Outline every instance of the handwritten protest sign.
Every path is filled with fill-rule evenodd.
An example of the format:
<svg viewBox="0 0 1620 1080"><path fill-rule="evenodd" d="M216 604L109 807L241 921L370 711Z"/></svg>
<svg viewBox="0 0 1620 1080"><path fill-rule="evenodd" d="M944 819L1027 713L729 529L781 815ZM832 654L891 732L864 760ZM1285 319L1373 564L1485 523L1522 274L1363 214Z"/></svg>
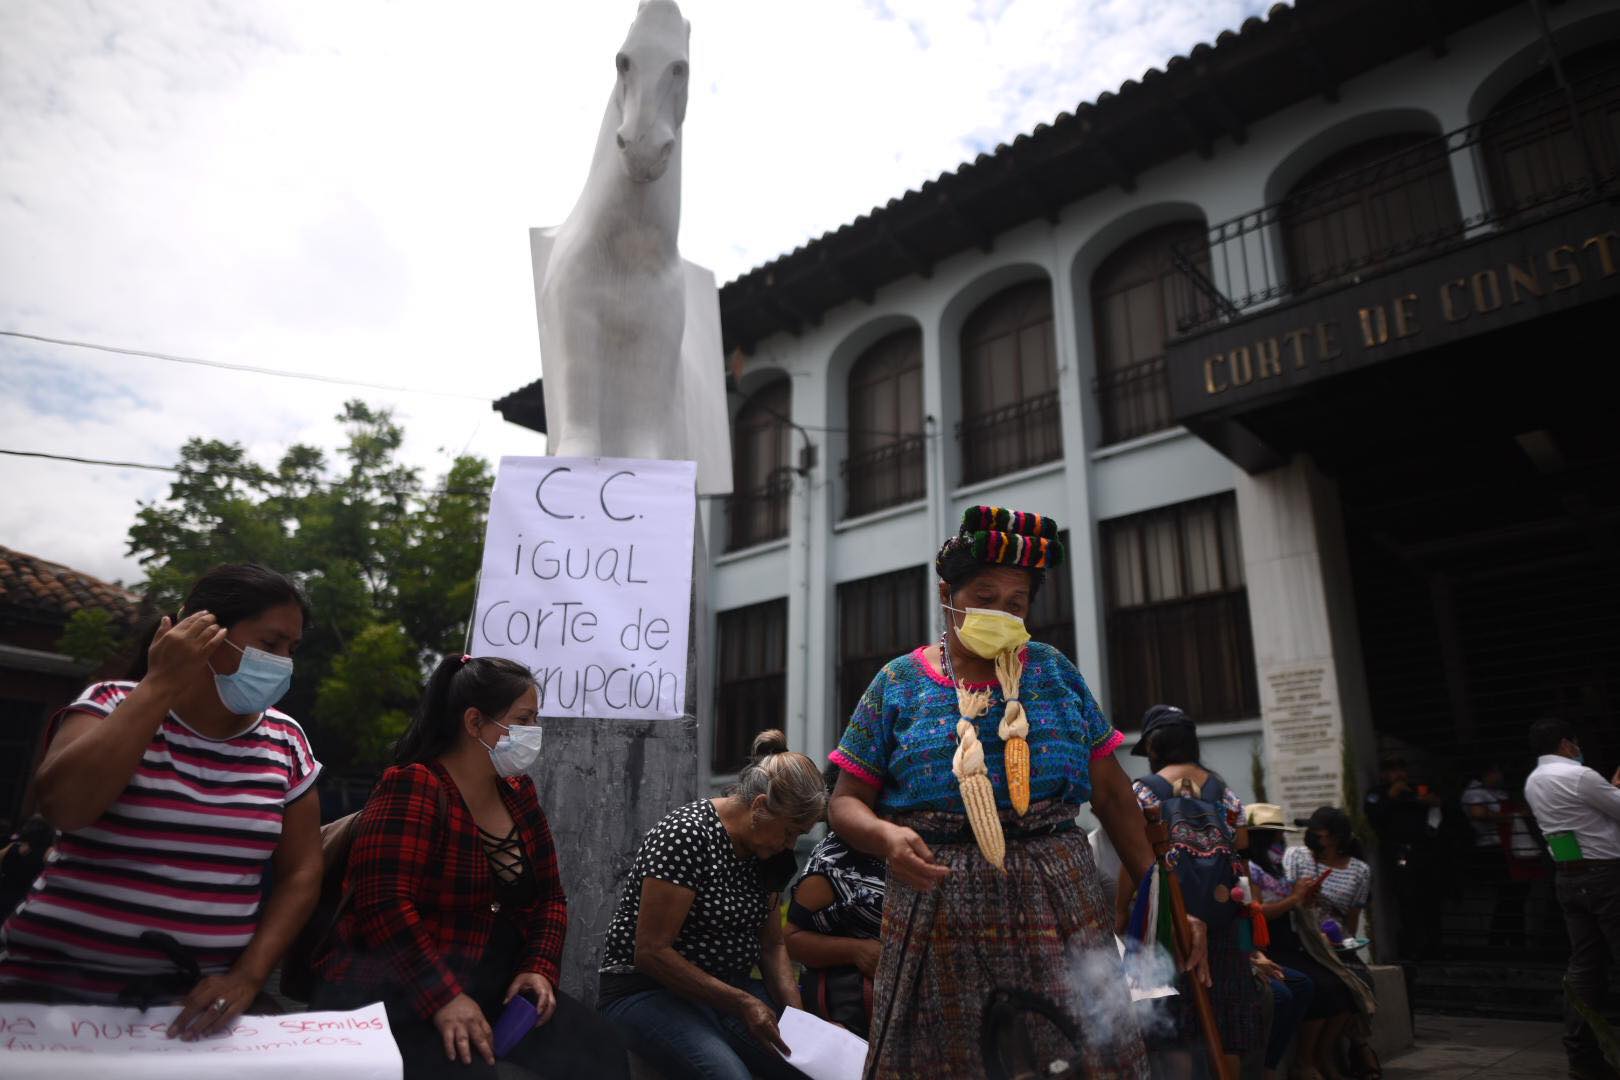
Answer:
<svg viewBox="0 0 1620 1080"><path fill-rule="evenodd" d="M97 1076L112 1080L215 1080L226 1075L235 1080L379 1080L401 1080L402 1062L380 1002L354 1011L239 1017L229 1030L191 1043L165 1037L167 1026L180 1011L178 1005L141 1010L115 1007L0 1003L0 1075L10 1080L40 1080Z"/></svg>
<svg viewBox="0 0 1620 1080"><path fill-rule="evenodd" d="M692 462L507 456L501 460L491 501L472 635L473 655L505 657L527 665L535 674L541 715L636 719L678 718L685 709L695 496L695 466Z"/></svg>

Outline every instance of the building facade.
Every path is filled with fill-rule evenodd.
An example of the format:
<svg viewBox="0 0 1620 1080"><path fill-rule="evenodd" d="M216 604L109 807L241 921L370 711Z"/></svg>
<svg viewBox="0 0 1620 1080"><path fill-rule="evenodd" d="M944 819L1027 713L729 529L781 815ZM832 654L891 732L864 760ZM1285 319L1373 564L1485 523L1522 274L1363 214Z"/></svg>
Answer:
<svg viewBox="0 0 1620 1080"><path fill-rule="evenodd" d="M1523 729L1538 712L1561 711L1588 731L1588 755L1611 761L1620 693L1620 459L1611 443L1620 244L1620 11L1602 2L1428 4L1305 1L1273 12L730 283L720 294L727 346L743 356L732 402L737 495L706 503L715 720L702 734L712 782L735 772L754 730L782 724L794 746L819 756L835 745L854 702L881 664L941 633L930 560L966 506L983 503L1040 511L1061 521L1071 559L1040 598L1031 629L1073 656L1111 719L1128 731L1154 702L1178 703L1201 721L1209 761L1247 800L1263 796L1299 815L1322 803L1357 805L1382 753L1401 752L1436 782L1458 787L1493 758L1523 776Z"/></svg>

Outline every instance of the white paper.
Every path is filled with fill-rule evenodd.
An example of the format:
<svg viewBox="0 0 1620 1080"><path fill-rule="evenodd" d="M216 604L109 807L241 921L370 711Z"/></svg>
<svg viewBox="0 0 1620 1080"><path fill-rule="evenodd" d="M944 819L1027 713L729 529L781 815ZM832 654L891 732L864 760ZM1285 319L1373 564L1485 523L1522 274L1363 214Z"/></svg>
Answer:
<svg viewBox="0 0 1620 1080"><path fill-rule="evenodd" d="M1175 996L1179 996L1179 992L1171 984L1147 987L1138 986L1136 979L1127 974L1131 1002L1137 1002ZM1126 954L1126 944L1120 936L1114 935L1121 960L1125 960Z"/></svg>
<svg viewBox="0 0 1620 1080"><path fill-rule="evenodd" d="M177 1005L144 1010L115 1007L0 1003L0 1075L10 1080L52 1080L100 1075L138 1080L288 1080L400 1080L404 1069L381 1003L350 1011L238 1017L230 1030L191 1043L165 1037L168 1024L181 1011Z"/></svg>
<svg viewBox="0 0 1620 1080"><path fill-rule="evenodd" d="M784 1011L778 1026L782 1040L793 1052L785 1059L812 1080L860 1080L868 1049L867 1042L847 1030L801 1010L790 1007Z"/></svg>
<svg viewBox="0 0 1620 1080"><path fill-rule="evenodd" d="M605 458L502 457L490 505L470 650L473 655L505 657L528 666L537 678L540 715L627 719L675 719L685 713L695 505L695 465L689 461L639 461Z"/></svg>

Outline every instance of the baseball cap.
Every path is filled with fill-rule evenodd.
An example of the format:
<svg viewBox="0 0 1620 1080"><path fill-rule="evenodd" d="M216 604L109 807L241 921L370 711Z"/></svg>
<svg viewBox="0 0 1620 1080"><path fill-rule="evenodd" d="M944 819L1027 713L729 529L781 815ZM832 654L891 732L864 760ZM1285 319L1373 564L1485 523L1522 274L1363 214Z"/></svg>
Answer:
<svg viewBox="0 0 1620 1080"><path fill-rule="evenodd" d="M1194 726L1194 722L1178 707L1160 704L1151 706L1143 715L1139 738L1129 752L1134 756L1148 756L1147 743L1150 736L1155 730L1178 725Z"/></svg>

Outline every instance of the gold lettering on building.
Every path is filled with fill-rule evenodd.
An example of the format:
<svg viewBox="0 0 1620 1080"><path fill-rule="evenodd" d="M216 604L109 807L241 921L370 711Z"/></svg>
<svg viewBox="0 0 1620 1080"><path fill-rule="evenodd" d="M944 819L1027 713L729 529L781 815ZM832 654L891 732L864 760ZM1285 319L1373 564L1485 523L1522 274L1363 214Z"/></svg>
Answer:
<svg viewBox="0 0 1620 1080"><path fill-rule="evenodd" d="M1387 343L1389 339L1389 330L1387 314L1382 304L1360 308L1358 312L1364 346L1370 349Z"/></svg>
<svg viewBox="0 0 1620 1080"><path fill-rule="evenodd" d="M1616 235L1615 231L1610 230L1585 239L1582 244L1582 250L1596 246L1605 279L1615 274L1616 270L1613 251L1610 246L1610 238Z"/></svg>
<svg viewBox="0 0 1620 1080"><path fill-rule="evenodd" d="M1510 304L1518 305L1523 299L1521 291L1525 294L1540 299L1543 293L1533 261L1528 269L1510 261L1506 266L1509 283Z"/></svg>
<svg viewBox="0 0 1620 1080"><path fill-rule="evenodd" d="M1337 341L1337 323L1332 321L1324 321L1317 323L1316 332L1318 343L1318 357L1320 361L1326 362L1338 359L1343 353Z"/></svg>
<svg viewBox="0 0 1620 1080"><path fill-rule="evenodd" d="M1573 245L1565 244L1554 248L1547 254L1547 264L1550 272L1555 274L1561 271L1567 273L1567 277L1562 283L1554 282L1553 292L1561 291L1581 285L1583 278L1582 271L1575 257L1577 251ZM1559 259L1560 254L1566 258Z"/></svg>
<svg viewBox="0 0 1620 1080"><path fill-rule="evenodd" d="M1278 338L1273 337L1257 340L1255 347L1257 377L1262 379L1273 376L1282 376L1282 370L1280 362L1280 347Z"/></svg>
<svg viewBox="0 0 1620 1080"><path fill-rule="evenodd" d="M1307 365L1304 346L1304 339L1311 334L1311 330L1307 328L1299 328L1282 335L1283 339L1291 345L1295 370L1303 370Z"/></svg>
<svg viewBox="0 0 1620 1080"><path fill-rule="evenodd" d="M1465 306L1459 313L1452 295L1452 290L1456 290L1460 293L1465 293L1466 287L1466 279L1458 278L1444 283L1441 288L1441 304L1443 316L1446 322L1453 323L1465 320L1469 314Z"/></svg>
<svg viewBox="0 0 1620 1080"><path fill-rule="evenodd" d="M1254 374L1250 349L1245 345L1240 345L1231 350L1228 357L1231 368L1231 381L1234 386L1245 386L1254 381Z"/></svg>
<svg viewBox="0 0 1620 1080"><path fill-rule="evenodd" d="M1204 366L1206 395L1216 395L1228 389L1228 385L1223 381L1217 382L1216 367L1226 362L1224 354L1217 353L1205 359Z"/></svg>
<svg viewBox="0 0 1620 1080"><path fill-rule="evenodd" d="M1502 307L1502 299L1498 275L1494 268L1475 272L1471 279L1471 287L1476 310L1482 314L1494 311Z"/></svg>
<svg viewBox="0 0 1620 1080"><path fill-rule="evenodd" d="M1393 301L1395 338L1406 338L1418 334L1422 327L1418 324L1416 307L1418 300L1417 294L1409 292Z"/></svg>

